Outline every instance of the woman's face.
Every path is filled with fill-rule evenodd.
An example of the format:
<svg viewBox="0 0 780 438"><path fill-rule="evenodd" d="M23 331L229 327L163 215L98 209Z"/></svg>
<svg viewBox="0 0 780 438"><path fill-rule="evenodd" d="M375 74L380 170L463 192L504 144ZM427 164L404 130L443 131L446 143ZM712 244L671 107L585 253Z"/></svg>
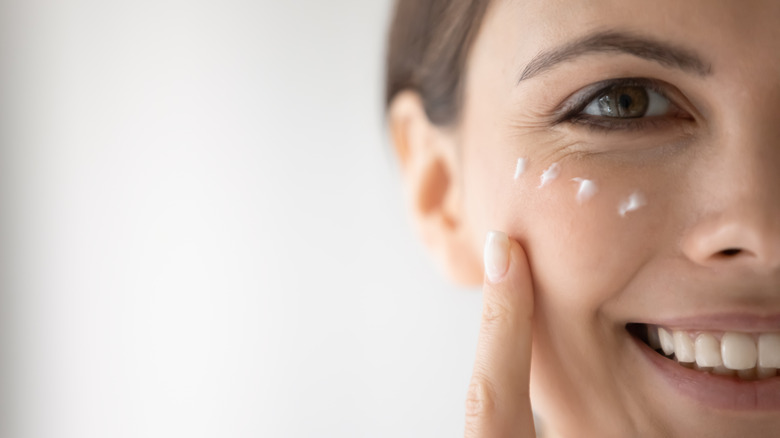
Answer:
<svg viewBox="0 0 780 438"><path fill-rule="evenodd" d="M473 230L473 246L478 249L487 229L504 230L521 242L528 252L535 284L536 301L532 377L533 403L565 436L590 436L583 431L602 431L599 436L775 436L780 427L780 378L749 381L693 369L657 354L627 330L627 324L656 325L677 332L678 351L705 333L726 345L729 367L746 367L752 353L739 332L755 343L761 333L780 332L780 2L772 0L747 2L699 0L537 1L494 1L468 58L463 113L456 134L460 149L464 220ZM516 172L519 158L527 160L524 172Z"/></svg>

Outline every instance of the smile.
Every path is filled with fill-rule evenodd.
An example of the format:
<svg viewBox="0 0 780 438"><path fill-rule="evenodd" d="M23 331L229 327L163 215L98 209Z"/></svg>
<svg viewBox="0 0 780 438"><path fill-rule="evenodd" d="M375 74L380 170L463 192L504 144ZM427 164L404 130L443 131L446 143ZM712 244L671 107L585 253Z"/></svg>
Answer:
<svg viewBox="0 0 780 438"><path fill-rule="evenodd" d="M780 332L775 330L777 318L772 318L772 324L733 324L733 318L730 325L755 326L756 331L718 330L713 319L703 321L708 326L697 329L683 329L679 327L695 327L697 324L668 326L652 324L631 323L626 326L641 356L646 357L649 375L659 377L669 391L686 396L707 407L732 411L780 411L780 378L777 373L780 356Z"/></svg>
<svg viewBox="0 0 780 438"><path fill-rule="evenodd" d="M717 375L734 376L743 380L761 380L775 377L780 366L780 332L753 333L671 329L659 326L646 324L628 324L628 330L657 353L677 362L684 367Z"/></svg>

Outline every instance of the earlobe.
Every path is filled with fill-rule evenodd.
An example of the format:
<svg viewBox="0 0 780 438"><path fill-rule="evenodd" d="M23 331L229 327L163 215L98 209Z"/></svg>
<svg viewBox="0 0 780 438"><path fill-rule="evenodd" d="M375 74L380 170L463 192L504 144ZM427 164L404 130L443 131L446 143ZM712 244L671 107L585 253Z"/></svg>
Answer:
<svg viewBox="0 0 780 438"><path fill-rule="evenodd" d="M429 250L450 278L457 283L467 285L482 284L482 267L479 249L473 248L471 230L462 205L461 177L455 133L448 129L434 125L428 120L419 94L406 90L394 98L389 110L389 125L395 150L400 162L409 211L420 235Z"/></svg>

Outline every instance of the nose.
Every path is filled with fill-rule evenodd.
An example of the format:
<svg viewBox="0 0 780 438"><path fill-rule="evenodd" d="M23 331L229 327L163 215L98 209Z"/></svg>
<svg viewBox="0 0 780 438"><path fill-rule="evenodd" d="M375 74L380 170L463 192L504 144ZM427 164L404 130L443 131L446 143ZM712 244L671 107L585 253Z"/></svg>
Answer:
<svg viewBox="0 0 780 438"><path fill-rule="evenodd" d="M723 264L747 266L762 271L773 271L780 268L780 227L776 218L772 218L756 206L746 206L742 203L728 207L728 211L712 213L697 222L687 233L683 242L683 251L690 260L701 266L723 266Z"/></svg>
<svg viewBox="0 0 780 438"><path fill-rule="evenodd" d="M739 266L762 272L775 272L780 270L780 140L777 128L772 125L763 124L752 129L731 129L731 139L711 149L712 153L704 171L699 172L700 181L694 184L699 195L690 215L695 218L685 233L682 243L682 250L689 260L701 266L714 267Z"/></svg>

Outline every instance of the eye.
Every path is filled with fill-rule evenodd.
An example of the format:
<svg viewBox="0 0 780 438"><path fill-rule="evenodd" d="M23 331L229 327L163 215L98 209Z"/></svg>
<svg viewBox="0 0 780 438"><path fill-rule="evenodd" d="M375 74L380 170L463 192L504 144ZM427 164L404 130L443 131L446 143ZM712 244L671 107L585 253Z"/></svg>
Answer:
<svg viewBox="0 0 780 438"><path fill-rule="evenodd" d="M670 100L657 92L644 86L631 85L613 87L601 92L598 96L590 101L579 114L599 117L618 118L622 119L655 116L661 116L667 114L671 106Z"/></svg>
<svg viewBox="0 0 780 438"><path fill-rule="evenodd" d="M659 132L687 126L696 119L679 105L678 102L686 102L684 95L673 85L656 79L627 77L601 81L587 86L575 93L559 106L554 124L566 123L574 129L581 127L588 128L592 131L600 131L605 134L632 131Z"/></svg>

